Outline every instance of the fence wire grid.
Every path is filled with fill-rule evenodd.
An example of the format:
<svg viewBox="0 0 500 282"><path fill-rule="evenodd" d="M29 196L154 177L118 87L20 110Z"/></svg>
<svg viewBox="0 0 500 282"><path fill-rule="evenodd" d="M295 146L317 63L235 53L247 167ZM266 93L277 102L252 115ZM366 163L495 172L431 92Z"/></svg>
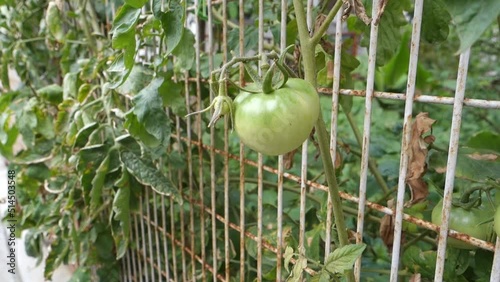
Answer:
<svg viewBox="0 0 500 282"><path fill-rule="evenodd" d="M292 234L299 239L297 252L307 256L305 245L313 228L307 224L306 202L320 195L327 200L328 188L320 178L312 178L308 170L312 162L316 162L313 142L306 140L294 159L297 173L289 172L284 155L277 157L277 167L265 156L252 152L241 144L237 148L227 120L210 129L207 137L202 116L175 117L176 127L174 147L186 161L187 166L179 168L172 164L169 177L176 183L184 199L183 205L179 205L171 198L146 190L141 199L139 211L132 215L131 247L122 261L122 281L247 281L247 273L253 273L258 281L266 281L272 272L277 281L284 281L288 275L283 257ZM381 268L391 282L405 280L401 275L402 237L404 222L413 223L425 230L437 232L437 238L430 232L423 233L422 240L437 241L437 255L434 281L442 281L446 256L446 237L456 238L495 253L490 281L500 281L500 239L494 244L449 229L447 220L439 226L402 212L404 208L409 157L408 147L411 137L410 128L416 114L414 105L418 103L446 105L453 108L444 193L443 213L449 218L455 175L463 107L487 109L493 111L500 109L500 100L468 99L466 86L470 49L460 54L455 93L449 98L416 93L416 80L424 0L416 0L413 13L408 75L405 93L378 92L374 90L375 79L378 24L372 23L367 60L366 89L340 89L342 43L347 36L341 8L330 28L334 40L333 65L333 84L331 88L317 88L323 100L331 98L330 133L330 152L333 157L339 154L338 125L340 96L353 96L354 103L364 103L363 124L361 143L358 191L357 195L341 192L343 201L357 206L350 226L353 243L362 243L364 228L368 224L377 224L381 220L368 212L393 216L394 225L392 249L388 250L392 259L387 269ZM202 78L202 60L207 60L211 70L218 67L218 60L227 61L231 52L241 54L252 52L263 52L269 42L264 19L265 1L261 0L252 8L258 12L258 50L245 50L245 29L252 27L244 13L244 8L256 1L196 1L188 9L188 27L195 33L195 75L187 72L176 79L184 83L186 107L190 113L205 108L201 85L209 82ZM401 121L401 138L397 195L392 207L368 201L370 168L373 164L370 155L371 137L380 132L372 132L374 121L372 110L375 99L402 101L397 105L405 108ZM320 248L321 262L335 247L335 230L332 214L332 205L329 200L325 207ZM288 1L283 0L277 10L281 12L280 50L286 49L287 33ZM283 198L292 185L298 185L298 206L290 206L291 200ZM239 50L227 50L229 31L238 31ZM294 208L298 215L297 229L284 224L288 213ZM362 258L355 263L355 276L357 281L365 281ZM239 21L235 23L228 20L228 2L237 8ZM163 51L155 48L145 48L142 60L149 60ZM307 2L307 16L310 29L313 25L313 0ZM307 281L316 270L306 267L302 278ZM379 0L373 0L373 19L378 15ZM233 167L239 167L239 176L229 173ZM274 215L264 211L270 204L275 210ZM221 50L222 58L214 58L215 49ZM216 138L216 131L224 131L222 140ZM257 178L247 179L249 172L256 172ZM256 206L247 206L250 198L256 201ZM240 69L240 83L244 80L243 69ZM195 88L196 96L189 96L191 88ZM215 22L220 22L221 29L217 29ZM254 216L250 219L246 218L250 212ZM198 11L208 11L204 16ZM144 14L151 13L145 8Z"/></svg>

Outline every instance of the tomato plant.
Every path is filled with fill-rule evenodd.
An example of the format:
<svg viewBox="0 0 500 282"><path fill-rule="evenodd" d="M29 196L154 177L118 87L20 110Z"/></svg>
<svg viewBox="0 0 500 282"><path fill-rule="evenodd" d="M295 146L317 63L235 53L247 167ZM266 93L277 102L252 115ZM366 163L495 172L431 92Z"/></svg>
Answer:
<svg viewBox="0 0 500 282"><path fill-rule="evenodd" d="M278 155L286 153L300 146L308 137L319 115L319 99L315 89L311 84L301 79L289 79L283 87L267 94L262 92L258 93L251 93L243 91L238 95L234 101L234 127L238 135L243 143L254 150L267 155Z"/></svg>
<svg viewBox="0 0 500 282"><path fill-rule="evenodd" d="M491 238L493 230L493 222L486 222L493 215L494 210L485 205L478 207L472 207L469 209L457 206L452 206L450 214L449 228L466 234L481 240L488 240ZM441 225L441 220L443 203L441 199L432 211L432 221L434 224ZM463 249L475 249L477 248L465 242L452 238L448 238L448 244L453 247Z"/></svg>

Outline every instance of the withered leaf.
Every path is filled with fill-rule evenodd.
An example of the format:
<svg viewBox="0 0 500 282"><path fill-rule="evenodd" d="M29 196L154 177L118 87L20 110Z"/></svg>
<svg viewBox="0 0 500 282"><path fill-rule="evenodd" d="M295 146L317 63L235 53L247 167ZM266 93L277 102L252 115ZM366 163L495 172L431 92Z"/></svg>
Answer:
<svg viewBox="0 0 500 282"><path fill-rule="evenodd" d="M379 234L382 240L390 252L391 249L392 250L394 238L394 215L391 215L385 214L382 218L380 223ZM391 209L395 210L394 208L395 202L394 204L394 199L391 199L387 201L387 207L391 208ZM404 231L402 234L402 241L404 241Z"/></svg>
<svg viewBox="0 0 500 282"><path fill-rule="evenodd" d="M411 198L408 204L409 206L422 201L426 198L429 192L427 183L422 178L426 172L426 159L428 152L427 146L435 141L435 137L432 135L422 136L430 131L435 120L429 118L429 114L426 112L421 112L416 117L411 129L411 137L408 150L409 150L409 161L406 181L410 188L411 192Z"/></svg>
<svg viewBox="0 0 500 282"><path fill-rule="evenodd" d="M371 21L370 17L367 14L364 6L362 1L360 0L343 0L344 5L346 6L345 11L343 15L342 20L344 20L348 17L348 13L353 9L357 17L361 20L367 25L369 25Z"/></svg>
<svg viewBox="0 0 500 282"><path fill-rule="evenodd" d="M414 273L410 278L409 282L420 282L421 280L421 274L419 273Z"/></svg>

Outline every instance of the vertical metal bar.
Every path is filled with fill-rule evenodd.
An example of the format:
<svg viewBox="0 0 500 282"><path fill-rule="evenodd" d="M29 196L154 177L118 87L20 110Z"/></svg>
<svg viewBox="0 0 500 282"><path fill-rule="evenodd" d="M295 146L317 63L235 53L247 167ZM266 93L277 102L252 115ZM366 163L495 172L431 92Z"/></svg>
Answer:
<svg viewBox="0 0 500 282"><path fill-rule="evenodd" d="M191 277L192 281L196 281L196 264L194 248L195 244L194 227L194 210L193 205L190 204L193 202L193 173L192 154L191 133L192 135L191 121L191 117L186 117L187 150L186 155L188 167L188 196L190 201L189 216L189 227L190 241L190 245L193 251L191 253ZM189 114L189 103L190 99L189 94L189 72L187 71L183 74L185 74L185 92L186 108Z"/></svg>
<svg viewBox="0 0 500 282"><path fill-rule="evenodd" d="M376 66L376 58L378 38L378 24L375 24L375 20L377 16L379 7L378 1L374 1L373 5L371 30L370 37L369 60L366 89L365 105L364 124L362 145L362 149L360 173L359 200L358 207L357 224L356 243L361 243L363 234L366 197L366 190L368 171L369 150L371 127L371 122L372 102L374 90L374 86ZM360 279L361 256L355 263L355 277L358 282Z"/></svg>
<svg viewBox="0 0 500 282"><path fill-rule="evenodd" d="M153 265L154 263L152 259L153 257L153 249L152 238L151 221L151 217L150 213L149 204L148 203L150 198L149 193L150 193L149 189L146 189L145 193L145 197L146 205L145 204L147 219L148 217L147 226L147 237L149 248L145 251L149 251L149 253L145 258L151 258L150 262L149 263L151 267L150 272L151 270L151 277L150 281L155 281L155 271ZM143 241L146 241L146 238L144 238ZM144 260L147 261L146 259Z"/></svg>
<svg viewBox="0 0 500 282"><path fill-rule="evenodd" d="M449 227L449 220L454 182L456 165L457 160L460 130L461 124L463 103L464 99L470 52L470 48L460 55L460 58L455 96L449 149L448 152L447 169L446 173L442 214L442 222L438 236L438 243L435 278L435 281L441 281L443 277L447 238Z"/></svg>
<svg viewBox="0 0 500 282"><path fill-rule="evenodd" d="M130 248L128 248L127 252L122 260L124 262L123 267L123 271L122 269L123 275L123 281L127 281L132 280L133 275L129 272L132 270L132 266L130 262Z"/></svg>
<svg viewBox="0 0 500 282"><path fill-rule="evenodd" d="M337 152L337 124L339 109L340 73L342 45L342 21L343 7L341 7L337 13L335 21L336 25L335 38L335 46L334 61L333 76L332 99L331 127L330 150L332 161L335 164ZM326 228L325 235L325 262L331 250L331 232L333 221L332 215L333 211L333 204L330 195L328 195L327 206Z"/></svg>
<svg viewBox="0 0 500 282"><path fill-rule="evenodd" d="M283 242L283 186L284 162L283 155L278 156L278 169L277 192L277 252L276 279L278 282L282 281L282 265L283 261L282 258L283 252L282 248ZM287 28L287 24L288 4L287 0L281 0L281 24L280 45L280 49L283 53L287 46L287 33L286 35Z"/></svg>
<svg viewBox="0 0 500 282"><path fill-rule="evenodd" d="M257 277L257 281L262 281L262 221L263 213L262 209L263 201L262 203L263 187L263 157L261 153L258 153L258 192L257 215ZM258 21L258 53L263 55L264 47L264 0L259 0ZM263 62L261 61L259 64L259 74L262 75L261 67Z"/></svg>
<svg viewBox="0 0 500 282"><path fill-rule="evenodd" d="M132 265L134 276L135 277L139 276L138 275L138 271L137 266L139 262L136 263L136 258L134 254L134 252L137 252L137 249L136 249L138 245L136 243L136 248L132 249L133 248L129 248L128 253L129 251L129 255L131 258ZM137 228L135 222L135 217L132 213L130 217L131 219L131 226L133 226L131 231L130 234L130 239L131 245L134 240L134 235L133 237L134 232L137 232Z"/></svg>
<svg viewBox="0 0 500 282"><path fill-rule="evenodd" d="M490 282L496 282L500 281L500 237L497 237L496 242L494 257L492 269L491 273Z"/></svg>
<svg viewBox="0 0 500 282"><path fill-rule="evenodd" d="M390 281L395 282L398 278L398 274L400 253L404 203L404 197L406 185L406 179L409 156L408 153L408 148L411 136L412 109L415 90L416 75L418 58L420 35L420 31L422 16L423 0L416 0L415 3L412 32L409 67L408 76L405 106L402 143L401 152L397 199L395 214L394 238L392 254L391 271Z"/></svg>
<svg viewBox="0 0 500 282"><path fill-rule="evenodd" d="M197 107L197 111L201 111L202 107L201 90L201 66L200 61L201 51L200 26L199 15L196 13L195 22L196 27L195 42L195 49L196 79L196 89ZM199 196L202 206L204 206L205 197L204 196L203 161L203 148L202 116L197 114L196 118L197 126L198 144L200 144L198 147L198 174ZM206 255L205 246L206 242L205 235L205 210L200 207L200 234L201 256L202 263L201 270L201 275L202 281L206 281L206 268L204 267L206 259ZM199 0L195 0L195 10L197 11L200 9Z"/></svg>
<svg viewBox="0 0 500 282"><path fill-rule="evenodd" d="M145 244L146 239L144 225L144 221L142 218L143 212L144 212L143 208L143 204L144 196L141 195L139 202L139 209L140 213L139 218L140 222L141 234L140 239L142 247L142 258L144 265L144 271L143 273L145 277L145 281L149 281L148 266L147 261L146 246L146 242Z"/></svg>
<svg viewBox="0 0 500 282"><path fill-rule="evenodd" d="M141 260L140 251L140 245L141 247L139 236L139 229L138 220L140 220L140 215L136 214L135 213L135 218L134 222L135 228L134 227L135 233L135 241L137 250L136 251L137 263L138 269L139 281L143 282L143 273Z"/></svg>
<svg viewBox="0 0 500 282"><path fill-rule="evenodd" d="M313 6L313 0L309 0L307 1L306 14L306 19L307 25L309 32L312 32L314 27L313 24L312 12Z"/></svg>
<svg viewBox="0 0 500 282"><path fill-rule="evenodd" d="M187 281L187 277L186 256L185 251L186 243L185 226L184 209L181 207L179 207L180 222L176 225L180 226L180 231L181 251L181 255L182 275L183 281ZM178 169L178 181L177 185L180 192L183 197L183 171ZM181 131L180 126L180 117L176 115L176 130L178 138L177 139L178 143L181 144L180 135ZM179 148L183 148L180 145Z"/></svg>
<svg viewBox="0 0 500 282"><path fill-rule="evenodd" d="M218 253L217 246L217 237L216 226L217 222L216 217L216 185L215 181L216 177L215 170L215 153L212 149L210 152L210 174L211 180L210 184L211 198L211 207L212 247L212 265L213 271L212 273L213 277L213 281L217 281L218 261L217 257ZM208 19L208 24L207 28L208 36L208 41L207 52L208 54L209 68L211 72L213 69L213 45L214 41L213 30L212 1L207 1ZM210 144L213 148L215 145L215 128L211 126L210 131ZM215 93L210 92L210 99L212 102Z"/></svg>
<svg viewBox="0 0 500 282"><path fill-rule="evenodd" d="M175 203L172 197L169 197L170 203L170 221L172 240L171 239L172 255L172 260L173 272L174 280L179 282L178 278L177 259L177 254L175 240L175 236L176 232L175 227L176 227L176 223L174 219L174 207ZM181 252L183 252L182 249Z"/></svg>
<svg viewBox="0 0 500 282"><path fill-rule="evenodd" d="M153 205L154 223L156 227L154 232L155 236L156 256L156 263L158 267L159 281L163 281L162 274L162 269L160 251L160 246L159 233L160 233L159 229L160 225L158 221L158 220L157 197L155 192L153 192Z"/></svg>
<svg viewBox="0 0 500 282"><path fill-rule="evenodd" d="M166 274L166 281L170 281L170 273L169 258L169 254L168 241L167 237L162 237L163 239L163 248L165 264ZM165 196L161 194L161 207L162 207L161 211L162 217L161 215L162 221L162 226L166 233L167 229L167 219L165 209ZM176 253L172 252L172 257L174 257ZM172 242L173 244L173 239Z"/></svg>
<svg viewBox="0 0 500 282"><path fill-rule="evenodd" d="M245 253L246 255L245 246L245 179L245 166L244 159L245 161L244 145L241 141L240 143L239 153L240 161L239 165L240 169L239 183L240 203L240 244L240 271L239 269L240 277L240 282L245 282ZM244 5L244 0L239 0L239 52L240 56L244 56L244 28L245 24ZM239 76L239 82L242 87L244 83L245 72L243 64L240 64Z"/></svg>
<svg viewBox="0 0 500 282"><path fill-rule="evenodd" d="M306 255L305 244L305 228L306 230L305 222L306 204L305 206L306 201L307 187L306 182L307 184L307 167L308 157L307 152L308 142L307 138L302 145L301 166L300 201L299 229L299 238L298 251L300 255L304 256Z"/></svg>
<svg viewBox="0 0 500 282"><path fill-rule="evenodd" d="M229 230L229 158L227 154L224 157L224 216L225 220L224 225L224 240L225 262L225 275L226 281L230 281L230 253ZM222 40L223 58L223 62L226 63L228 59L227 46L227 0L222 0L222 12L223 16L222 25ZM224 151L227 152L229 151L228 137L229 125L229 117L225 115L224 130Z"/></svg>

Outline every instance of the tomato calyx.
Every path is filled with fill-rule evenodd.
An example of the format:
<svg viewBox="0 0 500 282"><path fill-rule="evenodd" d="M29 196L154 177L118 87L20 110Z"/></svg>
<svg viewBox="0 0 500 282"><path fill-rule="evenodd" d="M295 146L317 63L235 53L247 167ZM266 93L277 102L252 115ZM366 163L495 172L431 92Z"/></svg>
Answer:
<svg viewBox="0 0 500 282"><path fill-rule="evenodd" d="M227 84L234 86L241 91L251 93L260 93L269 94L284 87L287 82L289 77L295 77L292 71L288 68L284 62L288 51L294 45L290 45L283 53L279 55L274 51L266 55L265 54L248 57L233 57L230 61L226 63L219 69L212 71L210 79L210 88L212 92L217 94L208 107L202 110L190 113L184 117L186 117L206 112L213 109L214 111L208 125L209 128L216 123L222 116L229 114L231 121L231 128L233 128L233 114L234 110L233 101L227 94ZM238 63L243 63L246 70L254 82L254 86L250 89L238 85L228 78L228 68ZM262 60L266 61L268 57L274 61L270 67L266 62L262 67L264 74L261 78L255 69L247 65L247 63ZM217 80L217 75L220 78ZM275 71L277 67L278 72Z"/></svg>
<svg viewBox="0 0 500 282"><path fill-rule="evenodd" d="M221 117L227 114L230 114L231 122L232 125L232 119L233 103L232 99L228 96L224 96L218 95L220 96L215 97L212 102L208 107L204 109L199 111L193 112L185 116L186 117L206 112L214 108L214 112L208 125L208 127L210 127L216 123Z"/></svg>

